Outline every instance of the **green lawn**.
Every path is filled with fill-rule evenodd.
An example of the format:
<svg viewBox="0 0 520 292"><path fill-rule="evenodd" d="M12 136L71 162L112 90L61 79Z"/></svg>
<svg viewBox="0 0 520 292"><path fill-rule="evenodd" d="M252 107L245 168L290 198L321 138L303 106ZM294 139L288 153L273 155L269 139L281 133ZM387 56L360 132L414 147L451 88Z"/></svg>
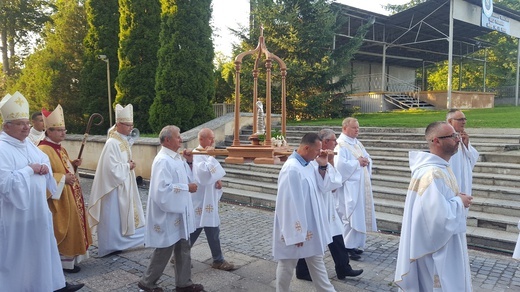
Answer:
<svg viewBox="0 0 520 292"><path fill-rule="evenodd" d="M354 116L359 120L360 126L365 127L399 127L420 128L425 126L434 121L445 120L447 110L440 111L422 110L410 110L408 111L398 111L378 113L355 114ZM468 128L520 128L520 107L510 106L500 106L489 109L473 109L463 110L468 120L466 126ZM321 119L323 120L303 121L288 121L287 125L331 126L341 126L342 119Z"/></svg>

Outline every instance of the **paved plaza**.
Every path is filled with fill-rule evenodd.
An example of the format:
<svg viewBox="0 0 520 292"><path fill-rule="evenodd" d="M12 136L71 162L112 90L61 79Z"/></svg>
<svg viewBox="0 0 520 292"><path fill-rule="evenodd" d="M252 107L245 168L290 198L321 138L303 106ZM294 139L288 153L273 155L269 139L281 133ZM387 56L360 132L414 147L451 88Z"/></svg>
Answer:
<svg viewBox="0 0 520 292"><path fill-rule="evenodd" d="M225 203L221 203L221 242L226 260L230 261L239 266L237 270L230 272L211 269L211 254L203 233L192 250L192 281L203 284L207 292L252 291L256 292L275 291L274 287L276 264L271 255L271 237L274 212L272 211ZM94 244L90 249L90 258L80 264L82 270L76 274L66 274L67 281L76 283L80 282L86 285L81 291L139 291L136 284L149 263L152 249L140 247L126 251L120 254L101 258L97 258L97 240L94 235ZM361 276L344 280L338 280L335 274L333 261L329 253L324 256L329 276L337 291L397 291L397 287L392 283L399 242L399 236L379 233L371 233L368 237L367 248L360 261L350 261L354 269L363 268L364 272ZM512 259L510 255L506 255L470 250L470 260L474 291L520 291L520 262ZM158 284L167 291L174 291L175 286L173 265L168 265ZM314 291L312 283L294 278L291 286L293 292ZM87 202L91 186L92 179L83 177L81 179L84 195ZM140 188L143 205L146 204L148 189Z"/></svg>

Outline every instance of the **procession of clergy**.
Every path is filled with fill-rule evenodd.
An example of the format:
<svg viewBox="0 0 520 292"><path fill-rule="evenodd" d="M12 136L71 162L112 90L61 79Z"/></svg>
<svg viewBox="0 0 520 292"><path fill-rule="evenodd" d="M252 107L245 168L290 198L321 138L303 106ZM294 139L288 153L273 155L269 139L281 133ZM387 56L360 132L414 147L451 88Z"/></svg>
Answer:
<svg viewBox="0 0 520 292"><path fill-rule="evenodd" d="M166 125L159 134L161 149L152 164L146 220L140 198L134 170L136 165L132 158L130 134L133 128L133 109L131 104L125 106L115 105L116 124L109 129L106 144L100 154L87 211L76 171L82 159L71 159L60 143L67 137L63 111L59 104L52 112L45 109L31 116L33 128L29 122L29 104L23 95L17 92L12 95L8 94L0 101L0 110L3 122L0 137L0 281L4 291L77 291L84 285L65 283L64 272L77 274L81 269L79 263L89 257L88 249L92 242L91 232L97 232L99 257L108 256L141 245L154 248L150 264L138 284L143 291L164 291L157 284L168 262L174 263L176 291L204 291L204 287L191 281L191 247L204 229L213 258L212 268L230 271L237 267L225 260L221 249L218 208L225 171L214 157L185 150L178 154L182 144L179 127ZM297 149L289 157L280 170L273 233L273 256L278 262L276 273L276 291L288 291L296 267L296 278L312 281L318 291L335 291L328 277L323 258L327 245L334 260L338 279L360 275L364 270L353 270L348 259L358 260L364 251L367 233L377 231L371 184L372 159L358 139L359 123L355 118L345 118L339 137L330 129L304 135ZM471 203L472 170L479 154L471 145L465 129L466 119L461 111L453 110L448 113L446 122L431 123L425 130L430 152L410 151L412 177L406 200L395 278L395 282L403 291L472 291L465 233L467 211ZM210 149L214 143L214 133L205 127L199 133L199 149ZM513 257L520 258L520 236Z"/></svg>

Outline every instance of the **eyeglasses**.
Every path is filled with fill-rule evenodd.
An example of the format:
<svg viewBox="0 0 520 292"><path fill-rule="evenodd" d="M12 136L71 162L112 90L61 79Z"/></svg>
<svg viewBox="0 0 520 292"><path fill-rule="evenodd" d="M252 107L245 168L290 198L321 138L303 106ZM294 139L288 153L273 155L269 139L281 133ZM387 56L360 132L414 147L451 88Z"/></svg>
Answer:
<svg viewBox="0 0 520 292"><path fill-rule="evenodd" d="M30 122L7 122L8 124L12 124L16 126L23 126L21 127L25 126L29 127L31 126Z"/></svg>
<svg viewBox="0 0 520 292"><path fill-rule="evenodd" d="M50 131L53 131L66 133L68 131L65 129L61 129L49 128Z"/></svg>
<svg viewBox="0 0 520 292"><path fill-rule="evenodd" d="M467 118L458 118L456 119L453 120L460 121L467 121Z"/></svg>
<svg viewBox="0 0 520 292"><path fill-rule="evenodd" d="M453 134L445 136L435 137L438 139L444 139L449 138L456 139L460 139L460 135L457 133L453 133Z"/></svg>
<svg viewBox="0 0 520 292"><path fill-rule="evenodd" d="M118 123L128 127L133 127L133 124L122 123Z"/></svg>

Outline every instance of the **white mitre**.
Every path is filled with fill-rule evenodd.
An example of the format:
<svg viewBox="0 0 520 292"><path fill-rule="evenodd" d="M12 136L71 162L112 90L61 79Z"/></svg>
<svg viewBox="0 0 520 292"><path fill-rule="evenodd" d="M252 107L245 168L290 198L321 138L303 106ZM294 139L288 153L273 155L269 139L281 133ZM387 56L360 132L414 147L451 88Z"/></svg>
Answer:
<svg viewBox="0 0 520 292"><path fill-rule="evenodd" d="M43 108L42 109L42 115L45 127L47 129L54 127L65 127L65 122L63 112L61 105L58 105L54 111L52 113Z"/></svg>
<svg viewBox="0 0 520 292"><path fill-rule="evenodd" d="M117 104L115 108L115 112L116 122L129 123L133 123L133 108L132 104L129 104L125 107L123 107L119 104Z"/></svg>
<svg viewBox="0 0 520 292"><path fill-rule="evenodd" d="M7 94L0 102L0 112L4 123L5 122L20 119L29 119L29 105L26 99L22 94L17 91L13 95Z"/></svg>

